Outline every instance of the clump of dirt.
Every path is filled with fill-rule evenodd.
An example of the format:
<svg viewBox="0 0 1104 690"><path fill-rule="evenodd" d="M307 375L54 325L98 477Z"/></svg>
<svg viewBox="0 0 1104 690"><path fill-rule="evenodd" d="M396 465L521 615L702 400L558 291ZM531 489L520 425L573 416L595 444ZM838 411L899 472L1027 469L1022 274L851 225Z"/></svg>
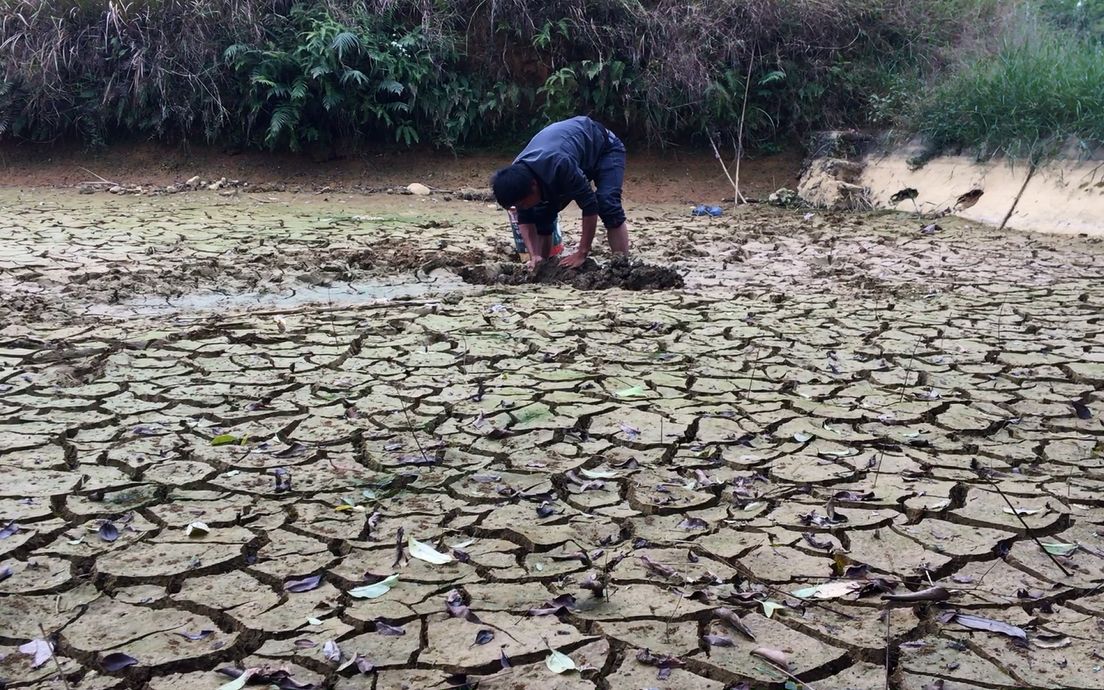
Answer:
<svg viewBox="0 0 1104 690"><path fill-rule="evenodd" d="M632 260L627 257L616 257L601 267L593 259L589 259L577 269L570 269L560 265L557 257L544 262L532 273L525 263L494 263L473 265L462 267L457 271L464 282L485 285L507 285L540 284L569 285L581 290L602 290L616 288L631 290L651 290L679 288L684 286L683 276L673 269Z"/></svg>

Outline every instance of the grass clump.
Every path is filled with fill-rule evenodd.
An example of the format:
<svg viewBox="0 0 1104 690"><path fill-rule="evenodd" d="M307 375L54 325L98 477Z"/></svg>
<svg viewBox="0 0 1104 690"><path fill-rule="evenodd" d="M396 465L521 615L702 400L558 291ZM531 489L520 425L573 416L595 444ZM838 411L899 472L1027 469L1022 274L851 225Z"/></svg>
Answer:
<svg viewBox="0 0 1104 690"><path fill-rule="evenodd" d="M976 148L982 158L997 154L1037 158L1052 152L1071 136L1097 143L1104 142L1104 45L1083 34L1057 31L1045 25L1032 21L1004 40L993 53L965 63L947 76L919 101L912 125L935 150Z"/></svg>

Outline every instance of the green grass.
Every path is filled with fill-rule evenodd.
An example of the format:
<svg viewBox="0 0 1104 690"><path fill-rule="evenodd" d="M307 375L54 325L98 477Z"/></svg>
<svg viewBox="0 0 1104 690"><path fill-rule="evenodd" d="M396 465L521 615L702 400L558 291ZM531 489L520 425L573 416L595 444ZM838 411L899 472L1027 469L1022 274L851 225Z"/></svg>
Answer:
<svg viewBox="0 0 1104 690"><path fill-rule="evenodd" d="M936 150L976 147L983 158L997 154L1037 158L1052 152L1072 135L1096 144L1104 141L1104 46L1087 36L1035 26L1004 42L995 53L964 65L936 86L931 94L922 96L912 126Z"/></svg>

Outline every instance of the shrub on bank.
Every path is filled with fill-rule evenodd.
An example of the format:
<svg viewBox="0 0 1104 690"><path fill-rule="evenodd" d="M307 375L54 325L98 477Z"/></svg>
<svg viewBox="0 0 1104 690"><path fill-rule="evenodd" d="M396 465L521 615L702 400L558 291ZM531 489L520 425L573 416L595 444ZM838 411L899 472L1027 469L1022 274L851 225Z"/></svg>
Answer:
<svg viewBox="0 0 1104 690"><path fill-rule="evenodd" d="M1039 157L1055 149L1072 136L1095 142L1104 142L1104 45L1090 36L1059 32L1030 19L1017 27L1017 32L1007 37L994 54L964 63L935 88L929 96L919 101L913 125L936 150L952 148L977 148L982 155L1004 154L1019 157Z"/></svg>
<svg viewBox="0 0 1104 690"><path fill-rule="evenodd" d="M117 137L140 136L170 141L197 140L284 150L362 142L428 143L448 148L520 137L549 120L582 112L606 121L629 138L663 144L705 141L710 134L731 151L741 122L747 145L765 150L815 129L920 123L944 143L955 143L948 133L965 115L939 129L929 110L911 108L916 99L941 103L967 88L963 70L931 100L922 85L931 74L941 73L962 45L982 45L1006 3L993 0L605 0L330 0L130 0L0 0L0 137L47 141L68 137L96 147ZM1095 15L1083 6L1104 0L1040 0L1053 4L1052 17L1078 27L1093 25Z"/></svg>

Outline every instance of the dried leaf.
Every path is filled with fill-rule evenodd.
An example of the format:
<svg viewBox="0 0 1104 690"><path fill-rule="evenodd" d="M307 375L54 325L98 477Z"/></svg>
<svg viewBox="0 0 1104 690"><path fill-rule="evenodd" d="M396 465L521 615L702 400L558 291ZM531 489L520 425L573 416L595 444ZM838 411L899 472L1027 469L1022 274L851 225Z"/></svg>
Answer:
<svg viewBox="0 0 1104 690"><path fill-rule="evenodd" d="M676 657L668 655L658 655L654 654L648 649L642 649L637 652L636 657L637 661L644 664L657 667L664 669L678 668L684 666L684 662L680 659Z"/></svg>
<svg viewBox="0 0 1104 690"><path fill-rule="evenodd" d="M546 660L546 666L553 672L559 674L577 670L575 663L570 657L555 650L552 650Z"/></svg>
<svg viewBox="0 0 1104 690"><path fill-rule="evenodd" d="M342 652L336 642L332 640L329 640L324 643L322 651L324 656L327 660L336 662L340 660L342 655Z"/></svg>
<svg viewBox="0 0 1104 690"><path fill-rule="evenodd" d="M606 470L592 470L584 468L578 471L580 474L589 479L597 479L601 480L608 479L614 479L620 476L618 472Z"/></svg>
<svg viewBox="0 0 1104 690"><path fill-rule="evenodd" d="M13 520L9 520L6 524L0 531L0 539L6 539L16 534L20 531L20 526Z"/></svg>
<svg viewBox="0 0 1104 690"><path fill-rule="evenodd" d="M1015 509L1008 507L1004 507L1002 512L1012 515L1025 515L1030 516L1042 512L1042 509L1015 508Z"/></svg>
<svg viewBox="0 0 1104 690"><path fill-rule="evenodd" d="M1053 649L1062 648L1070 645L1071 641L1067 635L1046 633L1037 633L1031 637L1030 641L1034 646L1046 649Z"/></svg>
<svg viewBox="0 0 1104 690"><path fill-rule="evenodd" d="M52 657L53 653L53 645L48 641L40 639L34 639L22 645L18 648L20 652L33 657L32 664L32 668L38 668Z"/></svg>
<svg viewBox="0 0 1104 690"><path fill-rule="evenodd" d="M1052 543L1042 542L1042 546L1045 551L1053 555L1065 556L1070 554L1080 547L1076 544Z"/></svg>
<svg viewBox="0 0 1104 690"><path fill-rule="evenodd" d="M719 635L707 634L702 638L709 647L731 647L735 646L732 639L723 635Z"/></svg>
<svg viewBox="0 0 1104 690"><path fill-rule="evenodd" d="M366 675L375 670L374 664L360 654L357 654L354 660L355 665L360 673Z"/></svg>
<svg viewBox="0 0 1104 690"><path fill-rule="evenodd" d="M453 561L454 559L451 555L439 552L430 546L411 537L407 539L407 547L409 552L412 557L432 564L439 565L445 564Z"/></svg>
<svg viewBox="0 0 1104 690"><path fill-rule="evenodd" d="M406 634L405 629L399 626L393 626L379 619L374 622L375 628L375 632L378 634L388 636L402 636Z"/></svg>
<svg viewBox="0 0 1104 690"><path fill-rule="evenodd" d="M652 560L646 555L643 555L638 558L648 571L663 577L672 577L678 574L673 568L656 562Z"/></svg>
<svg viewBox="0 0 1104 690"><path fill-rule="evenodd" d="M678 523L677 528L689 531L703 529L709 529L709 524L703 519L696 517L688 517Z"/></svg>
<svg viewBox="0 0 1104 690"><path fill-rule="evenodd" d="M290 580L285 583L284 590L290 592L299 593L313 590L320 586L322 579L322 575L314 575L298 580Z"/></svg>
<svg viewBox="0 0 1104 690"><path fill-rule="evenodd" d="M953 621L965 627L973 629L997 633L1024 640L1028 639L1026 633L1023 629L1004 622L964 613L957 612L953 612L952 617Z"/></svg>
<svg viewBox="0 0 1104 690"><path fill-rule="evenodd" d="M774 611L787 608L782 604L768 600L760 602L763 609L763 615L768 618L772 618Z"/></svg>
<svg viewBox="0 0 1104 690"><path fill-rule="evenodd" d="M382 596L388 592L399 582L399 575L392 575L376 583L355 588L348 591L349 595L356 598L361 598L374 599Z"/></svg>
<svg viewBox="0 0 1104 690"><path fill-rule="evenodd" d="M625 398L638 397L644 395L646 391L642 385L636 385L619 391L614 394L620 398Z"/></svg>
<svg viewBox="0 0 1104 690"><path fill-rule="evenodd" d="M764 647L760 647L751 651L751 655L760 657L781 668L788 671L790 669L788 655L781 651L776 649Z"/></svg>
<svg viewBox="0 0 1104 690"><path fill-rule="evenodd" d="M840 580L800 589L790 592L793 596L803 599L831 599L849 597L860 593L870 584L864 581L848 580Z"/></svg>
<svg viewBox="0 0 1104 690"><path fill-rule="evenodd" d="M115 672L134 665L139 664L138 660L124 653L117 652L106 655L101 662L102 668L106 671L111 672Z"/></svg>
<svg viewBox="0 0 1104 690"><path fill-rule="evenodd" d="M477 645L483 645L489 643L494 639L495 635L494 631L489 629L482 629L477 632L474 644Z"/></svg>
<svg viewBox="0 0 1104 690"><path fill-rule="evenodd" d="M250 668L242 672L233 680L219 687L218 690L242 690L248 682L259 670L258 668Z"/></svg>
<svg viewBox="0 0 1104 690"><path fill-rule="evenodd" d="M752 631L747 627L736 613L729 608L721 607L714 610L714 615L717 619L721 620L738 632L750 640L755 642L755 637Z"/></svg>
<svg viewBox="0 0 1104 690"><path fill-rule="evenodd" d="M950 598L950 592L943 587L939 586L935 586L914 592L907 592L899 594L886 594L881 597L884 601L903 602L921 602L944 601Z"/></svg>
<svg viewBox="0 0 1104 690"><path fill-rule="evenodd" d="M119 535L118 529L111 521L104 521L99 527L97 531L100 538L106 542L112 542L118 539Z"/></svg>
<svg viewBox="0 0 1104 690"><path fill-rule="evenodd" d="M640 430L624 422L619 422L619 427L629 440L636 440L640 435Z"/></svg>
<svg viewBox="0 0 1104 690"><path fill-rule="evenodd" d="M184 532L185 536L193 538L201 538L209 534L210 528L205 523L196 521L185 527Z"/></svg>

